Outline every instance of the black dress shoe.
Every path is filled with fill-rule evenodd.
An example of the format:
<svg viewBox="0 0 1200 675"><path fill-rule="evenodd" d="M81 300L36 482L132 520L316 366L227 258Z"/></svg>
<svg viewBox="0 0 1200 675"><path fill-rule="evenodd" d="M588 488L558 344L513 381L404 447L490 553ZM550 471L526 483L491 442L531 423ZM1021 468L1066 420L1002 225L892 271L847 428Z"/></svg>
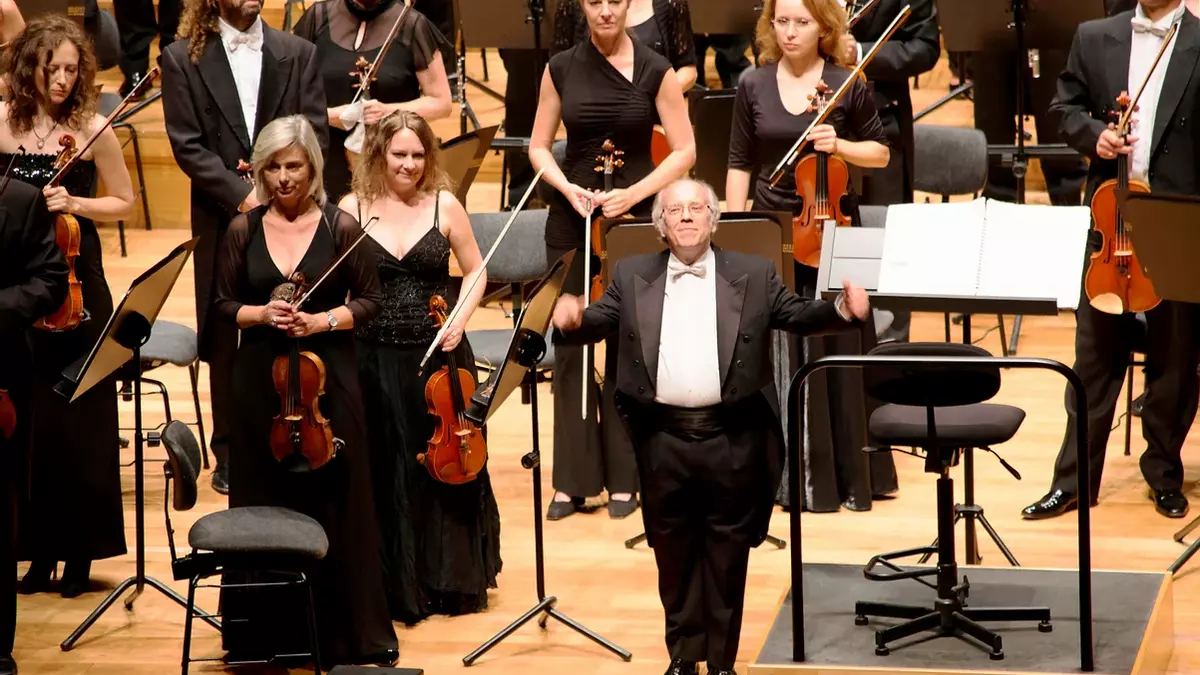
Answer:
<svg viewBox="0 0 1200 675"><path fill-rule="evenodd" d="M710 667L707 671L707 675L737 675L735 670L731 669L715 669Z"/></svg>
<svg viewBox="0 0 1200 675"><path fill-rule="evenodd" d="M572 497L570 501L559 501L552 498L551 503L547 510L547 520L553 521L565 518L573 514L577 511L584 505L586 500L581 497Z"/></svg>
<svg viewBox="0 0 1200 675"><path fill-rule="evenodd" d="M119 93L122 98L127 97L144 77L145 73L133 73L125 78L119 89ZM143 97L141 95L132 100L139 100Z"/></svg>
<svg viewBox="0 0 1200 675"><path fill-rule="evenodd" d="M697 675L698 672L696 663L684 661L680 659L673 659L670 664L664 675Z"/></svg>
<svg viewBox="0 0 1200 675"><path fill-rule="evenodd" d="M610 498L607 508L610 518L615 519L623 519L634 513L638 508L639 503L637 497L635 496L627 500L614 500Z"/></svg>
<svg viewBox="0 0 1200 675"><path fill-rule="evenodd" d="M73 598L87 592L90 588L90 561L73 560L65 562L62 578L59 587L61 598Z"/></svg>
<svg viewBox="0 0 1200 675"><path fill-rule="evenodd" d="M229 495L228 469L228 462L223 463L219 463L213 472L211 481L213 490L223 495Z"/></svg>
<svg viewBox="0 0 1200 675"><path fill-rule="evenodd" d="M399 657L398 650L390 649L366 657L364 661L361 665L372 665L384 667L393 667L397 662Z"/></svg>
<svg viewBox="0 0 1200 675"><path fill-rule="evenodd" d="M19 583L18 592L24 595L28 595L49 591L51 584L51 577L56 569L56 563L39 560L34 560L28 570Z"/></svg>
<svg viewBox="0 0 1200 675"><path fill-rule="evenodd" d="M17 675L18 669L15 661L10 654L2 657L0 657L0 675Z"/></svg>
<svg viewBox="0 0 1200 675"><path fill-rule="evenodd" d="M1170 518L1182 518L1186 516L1189 510L1189 502L1180 490L1163 490L1151 489L1150 497L1154 502L1158 513Z"/></svg>
<svg viewBox="0 0 1200 675"><path fill-rule="evenodd" d="M1056 489L1047 494L1040 500L1026 507L1022 512L1022 518L1032 520L1056 517L1077 508L1077 499L1075 495Z"/></svg>

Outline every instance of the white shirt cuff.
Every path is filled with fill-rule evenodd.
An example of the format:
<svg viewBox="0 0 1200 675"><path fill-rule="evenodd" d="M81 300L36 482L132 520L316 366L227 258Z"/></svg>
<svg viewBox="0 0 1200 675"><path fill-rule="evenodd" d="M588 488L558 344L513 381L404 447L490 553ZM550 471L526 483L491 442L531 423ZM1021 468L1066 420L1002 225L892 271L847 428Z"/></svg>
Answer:
<svg viewBox="0 0 1200 675"><path fill-rule="evenodd" d="M851 322L853 321L853 317L845 306L845 298L844 293L839 293L835 300L835 308L838 314L844 321Z"/></svg>
<svg viewBox="0 0 1200 675"><path fill-rule="evenodd" d="M857 54L857 58L854 65L856 65L862 62L863 56L863 45L860 43L856 43Z"/></svg>

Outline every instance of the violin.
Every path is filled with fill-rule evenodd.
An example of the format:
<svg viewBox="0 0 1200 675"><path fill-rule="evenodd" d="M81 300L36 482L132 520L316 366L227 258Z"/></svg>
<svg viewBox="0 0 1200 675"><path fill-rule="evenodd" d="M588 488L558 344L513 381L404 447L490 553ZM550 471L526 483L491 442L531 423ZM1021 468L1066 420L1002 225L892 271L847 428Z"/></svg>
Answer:
<svg viewBox="0 0 1200 675"><path fill-rule="evenodd" d="M0 433L6 441L11 439L15 432L17 424L17 416L15 406L7 389L0 389Z"/></svg>
<svg viewBox="0 0 1200 675"><path fill-rule="evenodd" d="M72 330L82 322L85 313L82 292L82 285L77 275L75 264L80 253L81 239L81 230L77 220L71 213L56 213L54 225L56 244L63 254L68 268L68 292L62 304L52 313L39 319L34 323L34 327L40 330L57 332ZM60 150L55 161L55 168L60 170L71 162L77 153L75 138L65 133L59 140ZM48 186L57 186L57 175Z"/></svg>
<svg viewBox="0 0 1200 675"><path fill-rule="evenodd" d="M79 224L74 215L60 212L55 215L55 236L56 244L64 255L68 268L68 292L62 304L57 310L35 322L34 327L40 330L55 332L67 331L76 328L88 316L83 304L82 285L76 273L75 263L80 253L81 233ZM142 78L122 102L92 134L81 148L77 148L75 137L64 133L59 139L60 150L55 161L56 172L46 187L58 187L67 173L76 165L83 155L126 108L135 97L140 97L159 74L160 68L156 67Z"/></svg>
<svg viewBox="0 0 1200 675"><path fill-rule="evenodd" d="M274 458L281 463L291 463L297 471L316 470L335 458L338 449L329 421L322 414L319 407L319 397L324 395L327 372L322 359L312 351L300 351L298 340L293 340L289 353L275 358L272 367L272 377L275 389L281 400L281 410L273 419L269 438L269 442ZM271 299L294 303L305 291L305 278L298 271L289 280L274 289Z"/></svg>
<svg viewBox="0 0 1200 675"><path fill-rule="evenodd" d="M273 419L269 440L273 456L292 470L301 472L321 468L335 457L342 444L341 440L333 437L329 420L322 415L319 406L320 396L324 395L327 371L322 359L313 352L299 350L299 341L293 340L289 353L276 357L272 365L272 376L275 389L280 398L281 410ZM282 300L290 304L294 311L299 308L365 238L378 217L372 217L352 244L322 272L315 282L309 285L303 273L297 272L271 292L271 300Z"/></svg>
<svg viewBox="0 0 1200 675"><path fill-rule="evenodd" d="M812 267L819 267L823 227L831 220L838 226L851 226L851 217L841 209L841 199L846 194L849 181L849 172L846 162L840 158L824 152L816 152L804 157L795 168L796 192L802 199L802 209L793 219L793 255L795 260L801 264ZM808 112L821 114L829 104L830 87L823 80L818 82L815 93L808 96L810 103Z"/></svg>
<svg viewBox="0 0 1200 675"><path fill-rule="evenodd" d="M1117 202L1117 193L1125 189L1132 193L1151 193L1151 188L1146 182L1129 179L1129 156L1124 154L1117 154L1117 178L1105 181L1095 191L1090 203L1094 229L1101 234L1103 242L1100 250L1091 254L1084 285L1090 303L1096 310L1117 315L1127 312L1143 312L1153 308L1161 302L1150 279L1145 275L1135 253ZM1129 134L1131 113L1138 109L1126 91L1122 91L1111 114L1118 121L1109 125L1123 139ZM1169 36L1164 42L1164 47L1170 40Z"/></svg>
<svg viewBox="0 0 1200 675"><path fill-rule="evenodd" d="M365 58L360 56L356 59L354 71L348 74L355 79L354 88L358 90L349 105L355 105L361 100L370 100L370 86L377 78L379 69L390 48L397 38L403 21L407 14L412 8L412 4L406 1L404 7L393 23L388 34L373 61L367 62ZM353 165L354 155L360 154L365 136L365 126L361 120L354 126L344 144L347 160Z"/></svg>
<svg viewBox="0 0 1200 675"><path fill-rule="evenodd" d="M594 168L595 172L603 174L604 192L611 192L614 188L613 176L614 170L624 166L623 156L624 152L616 149L611 140L606 139L602 145L602 153L596 157L597 164ZM590 215L588 229L585 238L589 240L584 246L597 256L603 263L608 257L603 235L603 225L608 219L602 217L592 221ZM601 274L592 275L585 271L585 278L589 280L589 299L594 302L602 296L604 291L604 285ZM585 268L590 267L590 253L585 259Z"/></svg>
<svg viewBox="0 0 1200 675"><path fill-rule="evenodd" d="M417 455L417 459L436 481L451 484L461 484L475 480L487 461L487 446L481 430L466 417L466 402L475 392L475 383L469 370L460 368L454 351L446 352L447 364L432 374L426 383L424 392L429 414L437 419L435 429L427 444L426 452ZM442 296L434 295L429 300L430 311L428 315L434 318L435 325L440 329L448 323L448 304Z"/></svg>

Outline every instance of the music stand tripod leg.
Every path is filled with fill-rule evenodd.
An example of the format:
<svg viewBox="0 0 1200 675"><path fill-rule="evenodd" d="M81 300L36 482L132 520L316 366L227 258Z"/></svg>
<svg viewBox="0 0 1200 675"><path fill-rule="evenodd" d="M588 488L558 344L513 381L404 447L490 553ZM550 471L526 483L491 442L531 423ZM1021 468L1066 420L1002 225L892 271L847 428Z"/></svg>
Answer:
<svg viewBox="0 0 1200 675"><path fill-rule="evenodd" d="M545 595L544 557L538 411L536 371L532 363L527 370L522 387L528 390L532 425L532 450L521 459L522 465L532 471L535 550L535 569L538 603L463 659L464 666L471 666L477 659L534 617L541 615L538 622L539 626L544 629L549 615L617 655L627 662L631 660L633 654L556 610L557 597Z"/></svg>

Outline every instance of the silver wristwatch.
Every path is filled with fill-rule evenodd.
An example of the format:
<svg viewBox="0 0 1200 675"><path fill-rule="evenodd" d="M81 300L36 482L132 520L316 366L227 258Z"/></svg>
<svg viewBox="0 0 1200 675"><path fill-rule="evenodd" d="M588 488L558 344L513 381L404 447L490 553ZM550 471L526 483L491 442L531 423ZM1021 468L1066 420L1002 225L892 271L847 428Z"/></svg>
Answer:
<svg viewBox="0 0 1200 675"><path fill-rule="evenodd" d="M338 327L338 322L334 316L331 311L326 312L329 326L330 330L334 330Z"/></svg>

